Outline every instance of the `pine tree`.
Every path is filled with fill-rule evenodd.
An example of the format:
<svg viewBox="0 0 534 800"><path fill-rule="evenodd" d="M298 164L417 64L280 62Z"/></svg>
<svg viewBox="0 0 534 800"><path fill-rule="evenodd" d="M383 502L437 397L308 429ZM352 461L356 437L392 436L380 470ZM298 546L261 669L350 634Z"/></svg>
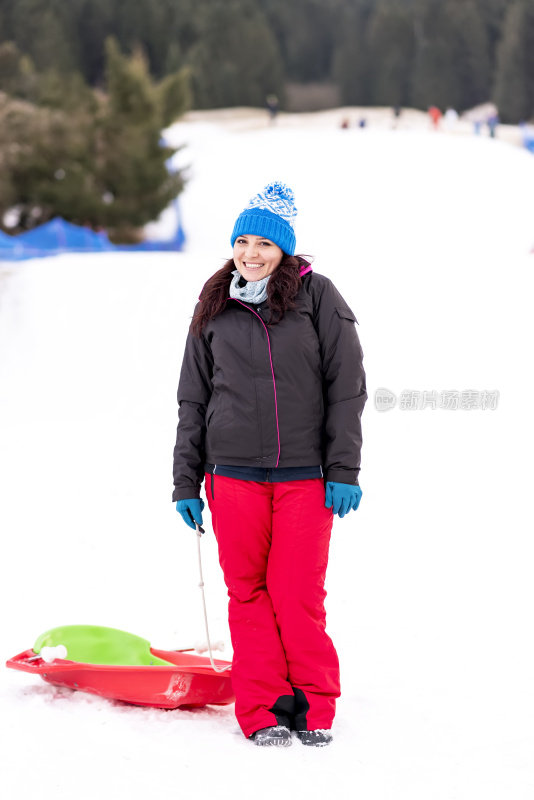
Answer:
<svg viewBox="0 0 534 800"><path fill-rule="evenodd" d="M129 231L156 218L181 190L183 186L181 174L168 174L166 162L174 151L160 144L162 117L156 92L150 79L145 58L139 52L129 59L120 52L115 40L109 38L106 44L107 62L106 82L107 96L100 126L98 154L98 170L105 204L100 210L103 225L114 230L114 235L120 237L132 235Z"/></svg>
<svg viewBox="0 0 534 800"><path fill-rule="evenodd" d="M276 39L284 63L287 80L298 82L321 82L331 78L334 59L339 36L339 21L351 3L346 0L273 0L259 0L258 5L264 10L266 23Z"/></svg>
<svg viewBox="0 0 534 800"><path fill-rule="evenodd" d="M69 114L65 111L46 108L5 96L0 104L0 159L3 175L3 183L9 189L0 192L0 218L13 205L17 205L21 215L21 228L31 227L58 215L79 223L94 219L95 210L100 202L97 182L94 176L94 166L91 159L91 144L94 139L94 117L89 113Z"/></svg>
<svg viewBox="0 0 534 800"><path fill-rule="evenodd" d="M450 104L460 111L490 100L492 80L490 65L488 28L482 24L475 0L448 0L445 9L452 26L451 59L451 73L454 84L454 95Z"/></svg>
<svg viewBox="0 0 534 800"><path fill-rule="evenodd" d="M415 50L415 44L412 20L409 10L398 5L380 5L374 14L370 22L368 34L368 51L371 64L371 91L373 104L393 106L402 106L408 104L410 98L411 80Z"/></svg>
<svg viewBox="0 0 534 800"><path fill-rule="evenodd" d="M203 14L199 18L200 37L188 54L187 62L191 67L193 92L196 107L222 107L240 105L263 106L267 94L276 93L280 99L283 94L283 68L277 42L265 22L265 18L252 0L217 0L203 8Z"/></svg>
<svg viewBox="0 0 534 800"><path fill-rule="evenodd" d="M72 38L69 34L71 15L70 3L65 3L61 0L18 0L12 5L10 22L12 37L21 51L30 56L38 70L45 70L55 68L63 72L77 67Z"/></svg>
<svg viewBox="0 0 534 800"><path fill-rule="evenodd" d="M191 105L190 72L189 68L185 67L177 72L169 74L165 77L157 87L158 103L161 115L161 123L165 128L169 125L189 109Z"/></svg>
<svg viewBox="0 0 534 800"><path fill-rule="evenodd" d="M66 96L56 107L47 107L0 95L0 168L3 180L0 192L0 218L9 207L16 204L21 212L21 227L29 227L59 215L72 222L106 227L115 240L130 240L137 235L137 229L157 216L181 190L183 183L180 173L169 174L165 164L174 151L160 143L160 132L165 111L160 104L160 93L151 81L143 55L138 53L129 58L121 54L114 40L107 43L107 95L90 92L91 101L69 105ZM55 74L53 82L40 84L41 92L46 85L50 91L49 106L65 86Z"/></svg>
<svg viewBox="0 0 534 800"><path fill-rule="evenodd" d="M349 105L370 105L372 101L371 68L371 55L369 51L368 32L372 10L372 0L361 0L356 5L347 9L339 21L338 42L333 64L333 76L339 87L342 103Z"/></svg>
<svg viewBox="0 0 534 800"><path fill-rule="evenodd" d="M534 113L534 12L529 4L519 0L510 6L506 15L503 37L498 48L497 57L497 70L494 97L503 120L509 122L528 121Z"/></svg>
<svg viewBox="0 0 534 800"><path fill-rule="evenodd" d="M450 65L452 61L451 44L453 37L451 22L441 7L440 0L421 0L416 4L414 21L415 39L415 54L412 84L412 104L419 108L427 108L432 105L445 106L449 105L456 106L454 82L450 73Z"/></svg>
<svg viewBox="0 0 534 800"><path fill-rule="evenodd" d="M14 42L7 41L0 44L0 91L16 97L26 97L31 90L31 79L29 75L30 72L34 73L31 63L28 58L23 56Z"/></svg>
<svg viewBox="0 0 534 800"><path fill-rule="evenodd" d="M489 99L491 86L491 74L487 28L481 22L475 0L420 0L415 9L415 30L416 50L412 88L412 104L422 109L436 104L442 108L449 106L462 110Z"/></svg>
<svg viewBox="0 0 534 800"><path fill-rule="evenodd" d="M114 4L106 0L82 0L77 17L77 26L76 37L78 41L78 58L80 68L86 80L93 86L103 84L104 80L105 60L105 39L113 31L113 12Z"/></svg>

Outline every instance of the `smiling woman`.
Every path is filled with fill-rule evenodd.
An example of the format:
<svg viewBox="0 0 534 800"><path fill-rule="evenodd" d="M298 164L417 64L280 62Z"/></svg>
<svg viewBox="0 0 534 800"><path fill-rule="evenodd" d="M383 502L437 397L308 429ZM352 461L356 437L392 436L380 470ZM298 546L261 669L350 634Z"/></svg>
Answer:
<svg viewBox="0 0 534 800"><path fill-rule="evenodd" d="M237 218L231 238L234 257L203 286L187 340L178 390L179 419L174 457L174 502L188 526L202 525L200 490L203 479L229 598L229 619L233 648L232 682L236 696L236 714L243 733L258 745L288 746L292 743L291 729L306 746L325 746L332 740L331 727L340 690L338 657L325 628L324 587L333 514L343 517L360 503L361 492L358 485L361 439L360 417L366 400L365 377L354 315L329 278L313 273L310 264L295 252L293 225L296 212L292 190L280 183L272 183L254 197Z"/></svg>

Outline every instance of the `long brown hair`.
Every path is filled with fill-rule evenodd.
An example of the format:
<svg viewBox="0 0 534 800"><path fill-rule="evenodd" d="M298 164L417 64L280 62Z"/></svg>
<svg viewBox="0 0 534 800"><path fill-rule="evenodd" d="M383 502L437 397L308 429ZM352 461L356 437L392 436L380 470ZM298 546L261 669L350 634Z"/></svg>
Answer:
<svg viewBox="0 0 534 800"><path fill-rule="evenodd" d="M267 324L271 325L280 322L286 311L295 307L295 298L301 285L300 268L309 263L303 256L291 256L284 254L280 263L271 275L270 279L267 284L267 292L268 304L271 313ZM190 330L195 336L200 336L207 322L217 316L224 308L229 296L229 287L232 280L232 272L236 269L235 262L231 259L204 284L200 294L198 306L191 323Z"/></svg>

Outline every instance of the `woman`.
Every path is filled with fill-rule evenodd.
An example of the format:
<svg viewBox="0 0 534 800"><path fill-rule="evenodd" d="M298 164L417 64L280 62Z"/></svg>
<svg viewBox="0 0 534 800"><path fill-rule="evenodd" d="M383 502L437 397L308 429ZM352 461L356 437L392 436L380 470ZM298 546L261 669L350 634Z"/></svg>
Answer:
<svg viewBox="0 0 534 800"><path fill-rule="evenodd" d="M205 283L196 307L186 345L178 389L179 419L174 457L174 500L187 525L202 524L200 490L203 478L229 598L229 622L233 647L232 679L236 698L236 715L242 731L258 745L290 745L292 729L304 745L323 746L332 741L331 728L340 691L338 656L325 630L324 585L333 515L343 516L359 505L361 493L358 483L361 442L361 414L367 397L361 351L352 311L328 278L313 272L309 262L295 254L294 220L296 215L292 190L275 182L254 197L236 220L231 239L234 257Z"/></svg>

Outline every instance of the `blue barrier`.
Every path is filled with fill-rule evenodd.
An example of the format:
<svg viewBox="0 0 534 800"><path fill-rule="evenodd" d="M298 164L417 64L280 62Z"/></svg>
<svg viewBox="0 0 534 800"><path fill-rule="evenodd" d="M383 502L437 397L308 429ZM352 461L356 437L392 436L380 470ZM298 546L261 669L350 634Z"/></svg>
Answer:
<svg viewBox="0 0 534 800"><path fill-rule="evenodd" d="M99 252L172 251L182 251L185 241L185 235L182 228L177 203L175 203L177 215L177 227L173 239L166 241L147 241L131 245L113 245L105 232L96 232L87 227L75 225L59 217L16 236L10 236L0 231L0 260L22 260L49 256L69 252Z"/></svg>

